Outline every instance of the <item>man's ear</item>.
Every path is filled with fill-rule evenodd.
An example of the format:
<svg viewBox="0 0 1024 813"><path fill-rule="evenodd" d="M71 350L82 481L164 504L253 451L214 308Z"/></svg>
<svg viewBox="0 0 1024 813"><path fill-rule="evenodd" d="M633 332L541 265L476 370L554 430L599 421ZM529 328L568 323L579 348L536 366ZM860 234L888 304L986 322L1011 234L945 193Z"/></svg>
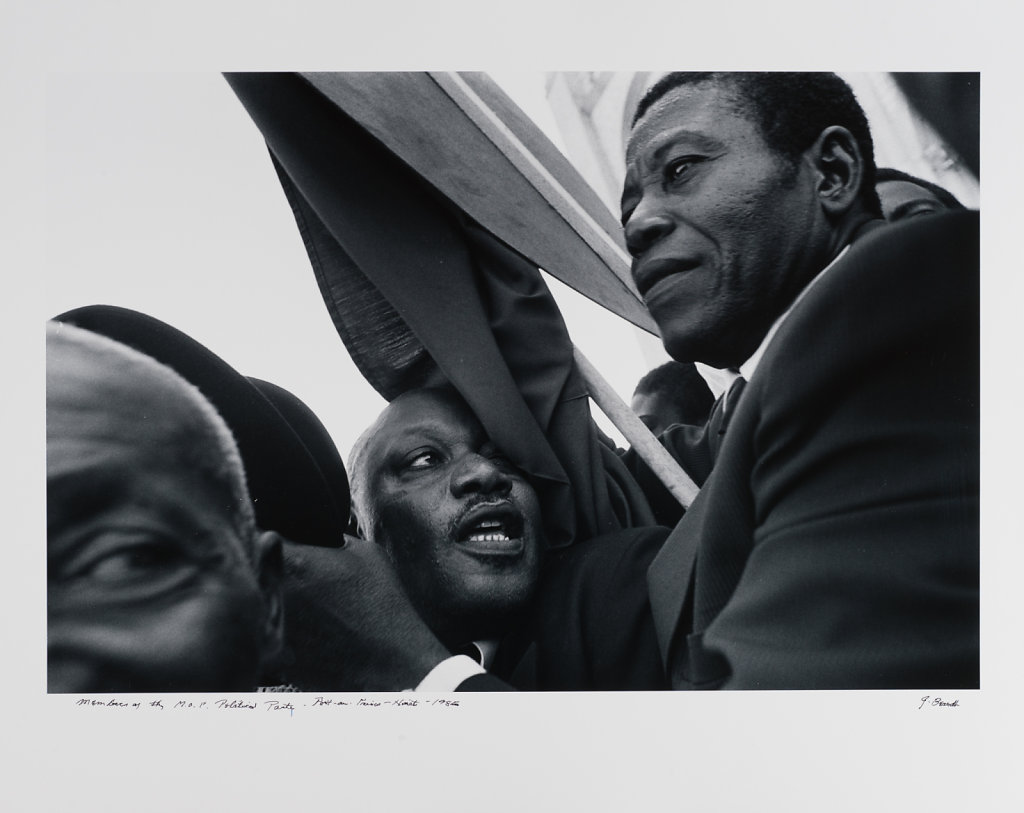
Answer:
<svg viewBox="0 0 1024 813"><path fill-rule="evenodd" d="M859 200L864 176L863 158L855 138L845 127L835 125L822 130L809 152L819 176L817 191L822 207L826 214L834 219L840 218L852 209Z"/></svg>
<svg viewBox="0 0 1024 813"><path fill-rule="evenodd" d="M279 653L283 645L284 637L283 581L283 560L282 539L276 532L266 531L258 534L256 542L256 560L258 580L265 607L263 626L264 662L267 662Z"/></svg>
<svg viewBox="0 0 1024 813"><path fill-rule="evenodd" d="M356 537L365 538L364 530L355 509L355 505L351 505L350 508L348 523L345 530L345 534Z"/></svg>

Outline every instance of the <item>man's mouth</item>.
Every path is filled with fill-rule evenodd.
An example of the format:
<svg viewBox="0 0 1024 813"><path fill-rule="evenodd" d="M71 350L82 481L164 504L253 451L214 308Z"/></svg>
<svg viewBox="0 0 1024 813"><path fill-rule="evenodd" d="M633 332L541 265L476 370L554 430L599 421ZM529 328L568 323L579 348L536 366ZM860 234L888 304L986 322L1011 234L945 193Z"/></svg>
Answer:
<svg viewBox="0 0 1024 813"><path fill-rule="evenodd" d="M509 501L504 503L480 505L470 510L459 523L456 534L456 544L471 553L483 556L517 556L524 551L525 545L523 538L524 522L521 513Z"/></svg>
<svg viewBox="0 0 1024 813"><path fill-rule="evenodd" d="M670 276L691 271L699 265L698 260L660 259L641 263L633 269L633 275L638 291L642 297L646 297L650 290L658 283Z"/></svg>

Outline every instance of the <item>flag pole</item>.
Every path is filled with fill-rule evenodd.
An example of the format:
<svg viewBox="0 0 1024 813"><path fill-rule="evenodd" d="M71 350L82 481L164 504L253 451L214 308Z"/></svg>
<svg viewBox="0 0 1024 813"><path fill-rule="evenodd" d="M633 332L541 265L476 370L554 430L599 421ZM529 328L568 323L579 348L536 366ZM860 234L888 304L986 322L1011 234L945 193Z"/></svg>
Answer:
<svg viewBox="0 0 1024 813"><path fill-rule="evenodd" d="M602 411L622 434L633 449L684 508L689 507L699 490L692 480L633 411L620 397L580 350L574 345L574 357L578 368L588 387L590 396Z"/></svg>

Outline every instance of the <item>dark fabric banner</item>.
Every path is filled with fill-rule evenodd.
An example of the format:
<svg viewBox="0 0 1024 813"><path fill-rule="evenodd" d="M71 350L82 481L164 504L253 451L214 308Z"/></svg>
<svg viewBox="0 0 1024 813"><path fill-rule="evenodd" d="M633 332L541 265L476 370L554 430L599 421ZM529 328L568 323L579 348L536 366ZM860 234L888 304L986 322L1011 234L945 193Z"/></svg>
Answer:
<svg viewBox="0 0 1024 813"><path fill-rule="evenodd" d="M459 390L496 444L529 476L540 496L550 543L554 548L619 528L652 524L653 518L639 488L611 450L601 442L590 415L586 388L575 367L565 324L536 266L481 227L469 215L437 191L298 74L228 74L226 78L264 136L295 217L331 319L361 373L387 400L443 376ZM499 180L482 177L478 193L501 197Z"/></svg>

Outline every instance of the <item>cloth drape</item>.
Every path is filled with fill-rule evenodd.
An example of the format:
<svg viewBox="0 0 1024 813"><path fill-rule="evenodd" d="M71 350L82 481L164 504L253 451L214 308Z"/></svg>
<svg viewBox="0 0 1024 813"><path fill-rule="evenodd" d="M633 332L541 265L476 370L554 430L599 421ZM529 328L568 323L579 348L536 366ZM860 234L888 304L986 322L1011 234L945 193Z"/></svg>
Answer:
<svg viewBox="0 0 1024 813"><path fill-rule="evenodd" d="M328 311L343 342L364 377L386 400L443 376L462 394L492 439L528 476L539 494L550 546L558 547L623 527L651 524L653 519L642 493L614 453L600 441L590 415L586 388L572 360L572 347L563 320L535 264L505 245L432 187L301 76L294 74L229 74L226 78L265 138L283 188L291 206ZM480 178L481 194L502 194L494 179Z"/></svg>

